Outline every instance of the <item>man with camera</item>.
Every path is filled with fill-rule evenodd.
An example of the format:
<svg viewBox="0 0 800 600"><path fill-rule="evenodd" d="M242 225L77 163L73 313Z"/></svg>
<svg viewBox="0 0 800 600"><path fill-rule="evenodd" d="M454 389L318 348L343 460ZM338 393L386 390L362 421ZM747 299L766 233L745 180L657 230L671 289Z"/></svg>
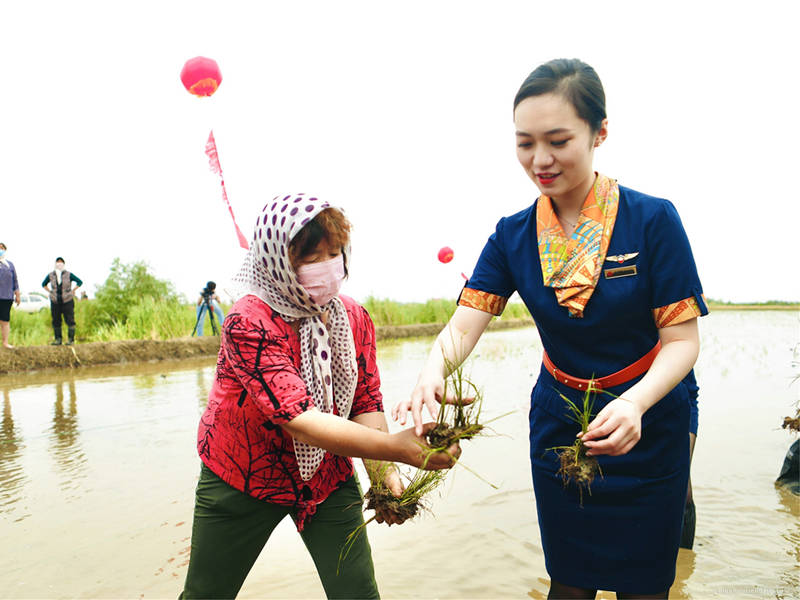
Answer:
<svg viewBox="0 0 800 600"><path fill-rule="evenodd" d="M220 333L218 327L224 319L224 315L220 306L220 300L215 291L216 285L214 281L209 281L206 286L201 292L197 302L196 314L197 319L192 336L196 332L198 336L204 336L204 323L206 310L211 320L212 330L216 336Z"/></svg>

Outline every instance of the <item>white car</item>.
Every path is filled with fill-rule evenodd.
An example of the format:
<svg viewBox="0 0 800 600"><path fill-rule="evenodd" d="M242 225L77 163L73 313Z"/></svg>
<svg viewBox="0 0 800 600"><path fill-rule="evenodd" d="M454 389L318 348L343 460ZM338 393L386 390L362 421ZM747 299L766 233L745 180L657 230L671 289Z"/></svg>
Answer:
<svg viewBox="0 0 800 600"><path fill-rule="evenodd" d="M17 307L16 303L12 304L13 307L22 312L33 313L50 308L50 300L42 295L35 293L30 293L28 294L20 294L20 303Z"/></svg>

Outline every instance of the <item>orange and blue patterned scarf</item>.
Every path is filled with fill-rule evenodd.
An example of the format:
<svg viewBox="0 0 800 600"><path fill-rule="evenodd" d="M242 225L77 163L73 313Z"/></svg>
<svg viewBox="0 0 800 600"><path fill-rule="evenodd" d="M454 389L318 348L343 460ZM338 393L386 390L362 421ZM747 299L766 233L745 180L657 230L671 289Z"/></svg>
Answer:
<svg viewBox="0 0 800 600"><path fill-rule="evenodd" d="M539 198L536 211L539 255L542 269L544 285L555 289L558 304L567 308L571 317L580 318L598 282L616 219L619 200L619 188L616 181L598 173L596 180L584 203L574 231L568 240L559 222L550 198L544 195Z"/></svg>

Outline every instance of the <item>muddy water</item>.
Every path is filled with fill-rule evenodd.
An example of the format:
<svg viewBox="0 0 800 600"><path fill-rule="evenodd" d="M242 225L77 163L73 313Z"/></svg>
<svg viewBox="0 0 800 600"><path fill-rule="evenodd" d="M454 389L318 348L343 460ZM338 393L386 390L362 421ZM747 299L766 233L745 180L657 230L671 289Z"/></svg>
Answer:
<svg viewBox="0 0 800 600"><path fill-rule="evenodd" d="M3 542L0 598L82 597L175 597L180 591L187 563L194 487L199 466L194 447L195 428L213 377L213 359L0 378L0 538ZM772 485L792 437L778 427L798 396L799 382L791 386L793 347L798 341L798 314L783 312L720 312L701 320L703 348L697 370L701 391L700 429L692 470L697 510L697 532L694 551L681 550L672 598L788 598L800 595L800 501ZM497 486L496 490L464 469L456 468L440 493L431 499L431 512L401 527L369 526L379 584L385 598L545 598L548 584L538 532L527 455L527 398L538 371L541 349L535 328L486 333L469 368L472 378L485 388L484 418L516 411L492 424L498 435L464 443L464 463ZM242 590L241 598L311 598L324 596L309 557L289 521L278 527ZM431 340L384 343L378 353L387 407L410 391Z"/></svg>

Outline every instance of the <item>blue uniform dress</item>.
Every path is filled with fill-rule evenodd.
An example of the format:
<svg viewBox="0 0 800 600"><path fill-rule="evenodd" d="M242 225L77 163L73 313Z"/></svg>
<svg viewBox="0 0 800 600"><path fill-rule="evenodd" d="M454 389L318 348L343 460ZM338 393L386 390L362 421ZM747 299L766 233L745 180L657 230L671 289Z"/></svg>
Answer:
<svg viewBox="0 0 800 600"><path fill-rule="evenodd" d="M552 579L571 586L647 594L664 591L673 583L689 470L690 401L686 384L682 382L643 415L641 439L626 456L598 456L601 472L582 499L574 483L563 484L556 454L547 448L572 445L580 427L569 419L561 393L575 401L581 401L583 393L559 383L543 367L531 395L530 424L530 456L540 529L547 569ZM535 320L544 348L558 369L579 378L603 377L626 367L648 353L659 339L653 310L691 304L699 316L708 312L687 236L672 203L621 186L618 212L609 246L603 272L581 318L570 318L567 308L558 304L553 288L544 286L537 244L536 204L514 215L501 219L486 245L460 299L461 305L473 306L465 297L476 292L494 299L506 299L517 291ZM636 266L636 274L607 279L605 268ZM638 381L640 377L607 391L619 396ZM599 393L595 403L595 413L613 398ZM631 255L621 263L617 262L623 255Z"/></svg>
<svg viewBox="0 0 800 600"><path fill-rule="evenodd" d="M682 381L687 388L689 396L690 408L690 433L697 435L698 430L699 418L698 398L699 392L699 387L696 380L693 368Z"/></svg>

